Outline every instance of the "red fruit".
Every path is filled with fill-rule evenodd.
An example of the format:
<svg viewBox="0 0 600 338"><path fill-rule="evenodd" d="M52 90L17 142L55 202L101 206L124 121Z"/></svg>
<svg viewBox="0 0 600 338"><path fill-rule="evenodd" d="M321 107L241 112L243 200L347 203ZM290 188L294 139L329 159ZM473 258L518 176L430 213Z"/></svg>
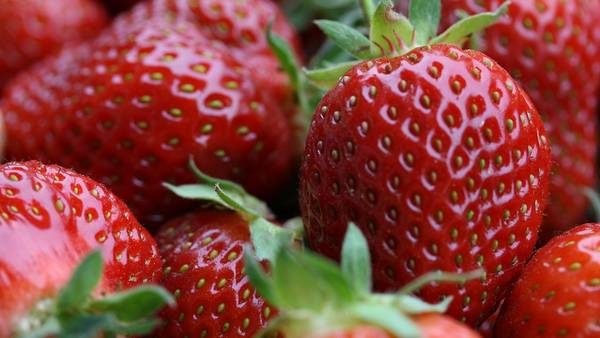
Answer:
<svg viewBox="0 0 600 338"><path fill-rule="evenodd" d="M287 176L292 156L290 129L285 117L274 102L262 94L258 85L251 79L250 70L227 55L221 47L212 47L203 39L188 33L195 29L185 22L169 24L159 20L138 24L122 19L112 29L95 40L65 51L19 77L9 89L0 109L6 112L6 123L10 142L8 153L11 158L37 158L75 168L109 185L115 193L126 201L142 222L157 223L186 209L190 204L168 193L161 185L166 181L176 184L195 182L195 178L187 167L188 157L193 156L202 170L209 174L240 182L249 190L262 196L272 193Z"/></svg>
<svg viewBox="0 0 600 338"><path fill-rule="evenodd" d="M546 239L577 224L584 215L588 205L582 187L594 187L596 180L597 127L595 122L597 118L596 106L600 69L600 45L593 42L594 30L598 31L597 19L600 15L597 0L513 0L508 14L495 25L487 29L481 43L481 50L507 69L522 85L531 97L543 118L551 141L554 166L551 182L551 198L541 237ZM443 8L447 13L453 13L457 10L476 13L498 7L504 1L498 0L487 1L445 0ZM457 16L446 14L448 21Z"/></svg>
<svg viewBox="0 0 600 338"><path fill-rule="evenodd" d="M63 44L89 38L95 35L103 28L107 21L106 14L99 5L92 0L0 0L0 91L6 82L18 72L35 61L58 50Z"/></svg>
<svg viewBox="0 0 600 338"><path fill-rule="evenodd" d="M538 251L528 263L523 274L515 285L502 308L496 327L497 338L512 337L570 337L591 338L600 336L600 324L597 317L600 312L600 245L600 224L595 223L578 226L553 239Z"/></svg>
<svg viewBox="0 0 600 338"><path fill-rule="evenodd" d="M252 337L259 330L265 326L267 319L275 313L254 290L244 273L244 247L250 243L250 234L248 224L237 212L206 209L172 220L163 226L158 233L157 238L164 261L165 271L162 285L177 297L177 307L164 310L162 316L167 324L154 334L158 337L182 337L186 336L227 337Z"/></svg>
<svg viewBox="0 0 600 338"><path fill-rule="evenodd" d="M498 309L481 324L478 328L478 332L485 338L494 338L494 329L499 313L501 305L502 307L502 303L501 301L499 306L498 304Z"/></svg>
<svg viewBox="0 0 600 338"><path fill-rule="evenodd" d="M161 273L161 265L157 246L152 237L135 219L126 206L105 187L84 176L57 166L46 166L38 162L8 163L0 167L0 237L2 241L0 248L0 337L8 337L17 321L39 300L54 296L65 284L82 257L92 250L98 248L102 251L105 267L99 293L108 293L146 283L159 281Z"/></svg>
<svg viewBox="0 0 600 338"><path fill-rule="evenodd" d="M300 200L308 243L311 248L329 257L338 258L343 236L349 221L355 222L366 235L371 248L375 289L385 291L395 291L418 276L430 271L464 272L482 268L486 271L486 279L467 282L464 286L431 284L419 294L426 301L435 302L446 296L454 297L448 313L471 324L485 319L505 293L507 285L517 276L534 247L547 198L550 166L550 148L541 119L526 94L498 64L479 52L462 50L448 45L434 45L415 49L400 57L374 59L353 67L323 99L318 107L309 132L301 173Z"/></svg>
<svg viewBox="0 0 600 338"><path fill-rule="evenodd" d="M281 69L280 64L269 47L266 37L267 26L272 22L272 30L294 47L297 55L301 55L298 39L292 27L279 7L270 0L151 0L133 9L131 16L138 18L156 17L169 19L175 17L194 23L201 34L210 39L220 41L226 45L229 52L248 68L252 70L252 74L263 90L284 106L284 110L291 119L296 113L293 100L293 92L287 76Z"/></svg>

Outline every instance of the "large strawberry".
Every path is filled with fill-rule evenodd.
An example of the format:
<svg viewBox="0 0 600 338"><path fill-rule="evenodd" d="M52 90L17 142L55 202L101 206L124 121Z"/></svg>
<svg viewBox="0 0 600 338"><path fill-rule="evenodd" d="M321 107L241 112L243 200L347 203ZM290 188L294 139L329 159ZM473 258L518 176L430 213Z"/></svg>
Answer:
<svg viewBox="0 0 600 338"><path fill-rule="evenodd" d="M38 162L8 163L0 167L0 269L0 337L5 338L16 332L24 334L47 325L56 330L65 325L67 319L71 320L95 313L88 302L86 290L75 289L71 300L53 298L67 282L76 265L90 251L100 248L102 255L95 259L105 266L103 274L96 268L85 272L83 278L95 286L101 276L100 288L93 295L98 296L160 280L161 264L157 246L152 237L135 219L125 204L103 186L84 176L58 166L45 166ZM52 318L59 321L61 325L49 322ZM69 310L69 315L59 312Z"/></svg>
<svg viewBox="0 0 600 338"><path fill-rule="evenodd" d="M593 223L578 226L553 239L536 253L526 267L523 274L516 283L505 303L498 318L495 331L498 338L513 337L574 337L587 338L598 337L600 333L600 324L599 320L600 308L600 223Z"/></svg>
<svg viewBox="0 0 600 338"><path fill-rule="evenodd" d="M268 216L269 212L264 205L235 184L213 179L198 172L202 181L210 184L169 187L180 196L211 201L217 205L208 206L168 222L159 230L157 237L164 263L164 274L162 285L175 295L178 306L164 310L162 316L166 324L155 333L155 337L252 337L266 325L268 319L276 315L276 310L265 302L254 290L244 272L245 266L243 257L247 247L254 246L262 259L271 260L280 245L295 239L293 230L279 227L265 220L262 216Z"/></svg>
<svg viewBox="0 0 600 338"><path fill-rule="evenodd" d="M21 75L8 89L0 109L5 111L9 139L8 153L11 158L36 158L75 168L109 185L117 195L124 199L143 222L157 223L185 209L190 204L167 193L160 184L165 181L179 184L193 181L193 176L185 165L192 154L207 173L240 182L251 191L263 196L272 193L287 176L292 154L289 123L275 102L265 95L249 74L251 70L227 55L222 47L214 46L193 33L195 29L185 21L170 23L160 19L139 24L122 17L111 29L95 40L64 51L56 57L41 63L30 71Z"/></svg>
<svg viewBox="0 0 600 338"><path fill-rule="evenodd" d="M0 91L6 82L18 72L35 61L59 49L63 44L88 38L97 34L106 24L106 14L94 0L55 0L51 1L41 0L0 0Z"/></svg>
<svg viewBox="0 0 600 338"><path fill-rule="evenodd" d="M597 126L596 97L600 76L600 45L594 42L594 30L598 30L597 19L600 15L597 0L513 0L510 6L508 15L486 31L480 41L480 49L508 70L529 94L544 120L552 146L554 167L551 182L551 197L542 237L547 238L576 224L584 215L588 204L582 188L595 186L596 178ZM496 8L504 1L498 0L484 1L444 0L445 18L451 21L457 11L476 13Z"/></svg>
<svg viewBox="0 0 600 338"><path fill-rule="evenodd" d="M460 41L463 33L476 30L471 24L492 21L499 13L482 15L466 19L439 37L430 38L436 28L429 16L439 14L439 2L414 0L410 22L393 11L390 1L381 2L371 20L371 42L349 28L330 22L319 23L328 31L344 32L343 36L333 35L348 50L358 56L369 58L379 55L381 50L396 56L376 58L353 66L324 97L316 111L309 133L301 173L301 206L309 246L318 252L339 259L342 237L349 221L355 222L366 234L372 251L374 282L377 290L396 290L416 277L433 270L467 271L482 267L486 272L485 278L461 285L432 285L423 289L420 295L427 301L436 301L445 296L454 296L448 313L473 325L488 317L506 291L506 287L518 274L534 248L547 199L550 170L550 146L540 117L527 95L502 67L481 53L439 43ZM342 67L310 72L312 77L324 83ZM411 49L414 44L426 46Z"/></svg>
<svg viewBox="0 0 600 338"><path fill-rule="evenodd" d="M418 338L476 338L480 336L465 325L449 317L442 315L450 300L434 305L425 303L410 294L430 281L463 282L469 278L476 278L480 273L475 273L470 276L433 273L415 281L397 294L371 294L371 269L368 246L366 240L356 226L351 224L344 239L341 268L329 260L311 253L292 250L284 246L278 252L273 261L272 278L267 277L256 260L250 253L246 253L246 270L250 279L260 293L270 302L280 308L281 312L264 331L265 335L273 333L272 337L298 338L302 337L319 338Z"/></svg>

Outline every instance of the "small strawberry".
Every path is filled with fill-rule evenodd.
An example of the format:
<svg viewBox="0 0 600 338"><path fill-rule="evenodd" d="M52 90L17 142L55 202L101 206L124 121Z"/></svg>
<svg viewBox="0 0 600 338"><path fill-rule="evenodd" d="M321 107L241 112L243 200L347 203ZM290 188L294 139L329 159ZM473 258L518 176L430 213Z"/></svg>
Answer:
<svg viewBox="0 0 600 338"><path fill-rule="evenodd" d="M176 193L183 197L199 199L215 203L221 207L209 206L167 222L159 231L157 237L163 259L164 271L162 285L176 296L177 307L167 309L161 314L166 324L155 333L155 337L251 337L266 325L267 320L275 316L276 310L265 302L254 290L245 274L243 257L247 246L254 245L262 259L269 260L280 245L295 239L294 234L291 230L279 227L262 218L270 213L262 203L246 193L242 188L232 183L213 179L195 170L205 185L168 186Z"/></svg>
<svg viewBox="0 0 600 338"><path fill-rule="evenodd" d="M523 274L516 283L505 303L498 318L495 332L497 338L514 337L574 337L587 338L598 337L600 333L600 324L598 315L600 314L600 223L592 223L578 226L553 239L538 251L528 263Z"/></svg>
<svg viewBox="0 0 600 338"><path fill-rule="evenodd" d="M445 296L454 296L448 314L474 325L488 317L532 252L535 245L547 198L550 172L550 148L541 118L526 94L504 69L484 54L439 43L461 41L461 33L476 31L472 24L490 23L502 12L488 13L466 19L437 38L430 38L436 28L429 16L439 12L439 1L411 1L412 22L393 11L390 1L381 2L371 20L371 42L351 29L332 22L319 22L326 32L345 32L332 37L355 55L369 59L384 51L387 56L359 63L346 72L322 100L315 114L309 133L301 171L300 198L308 245L316 251L332 258L339 258L342 238L349 221L355 222L367 236L372 252L375 290L388 291L397 290L416 277L435 270L459 272L482 268L487 272L484 278L461 285L430 285L419 293L425 301L436 301ZM341 67L309 72L311 78L330 84L330 75L349 67L345 64ZM412 49L415 44L425 46Z"/></svg>
<svg viewBox="0 0 600 338"><path fill-rule="evenodd" d="M304 337L317 338L385 338L389 337L408 338L416 337L425 338L475 338L480 336L469 328L453 319L442 314L446 309L450 299L436 305L428 304L409 294L432 280L461 282L482 275L476 272L467 276L433 273L412 282L410 286L396 294L371 294L371 268L368 246L366 240L356 226L351 224L344 239L341 267L323 257L307 252L281 247L272 263L272 278L267 277L254 257L246 252L246 270L250 279L262 296L281 310L279 316L270 323L261 336L276 336L288 338Z"/></svg>
<svg viewBox="0 0 600 338"><path fill-rule="evenodd" d="M56 57L39 64L29 72L23 74L10 86L0 107L5 113L9 140L8 151L10 159L34 158L74 168L110 186L117 195L124 199L144 224L156 224L187 209L191 204L166 193L161 184L165 181L178 184L192 182L195 176L184 167L192 154L207 173L240 182L251 191L263 196L273 193L286 178L291 164L292 149L289 123L275 102L265 95L250 75L251 70L227 55L223 48L215 46L193 33L194 28L186 22L167 23L163 20L135 23L126 18L118 19L111 29L95 40L64 51Z"/></svg>
<svg viewBox="0 0 600 338"><path fill-rule="evenodd" d="M32 63L57 50L64 44L92 37L98 33L105 25L107 21L106 14L99 5L92 0L55 0L51 1L41 0L0 0L0 91L5 83L18 72Z"/></svg>
<svg viewBox="0 0 600 338"><path fill-rule="evenodd" d="M597 19L600 15L597 0L513 0L507 16L488 29L479 41L480 49L506 68L530 95L544 121L552 147L553 163L554 163L549 206L541 237L545 240L577 224L585 214L588 204L582 188L595 186L596 180L597 127L595 122L597 118L597 95L600 82L600 44L593 42L598 29ZM476 13L497 8L503 1L497 0L486 1L444 0L445 18L452 22L457 11Z"/></svg>
<svg viewBox="0 0 600 338"><path fill-rule="evenodd" d="M103 186L82 175L57 166L45 166L38 162L11 163L0 166L0 249L0 333L0 337L5 338L16 332L22 334L42 328L42 324L50 325L54 331L67 324L65 320L74 320L74 316L84 316L92 305L88 303L89 292L77 293L76 302L70 299L68 308L63 308L61 297L55 298L81 259L92 250L99 249L103 255L94 260L105 265L103 274L96 268L83 274L85 278L92 278L90 288L95 287L100 279L100 288L93 294L97 297L140 285L160 281L161 264L156 243L150 234L138 223L125 205ZM50 317L61 316L61 310L70 310L71 315L59 318L60 324L48 322Z"/></svg>

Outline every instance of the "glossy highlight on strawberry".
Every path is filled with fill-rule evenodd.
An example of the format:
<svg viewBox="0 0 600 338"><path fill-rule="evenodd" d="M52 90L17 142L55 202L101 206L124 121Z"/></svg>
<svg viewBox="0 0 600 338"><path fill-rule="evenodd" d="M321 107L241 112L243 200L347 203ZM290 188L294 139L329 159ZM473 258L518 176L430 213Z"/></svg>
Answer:
<svg viewBox="0 0 600 338"><path fill-rule="evenodd" d="M400 57L381 58L363 62L352 68L323 99L315 114L308 137L301 173L300 199L309 247L330 257L339 258L340 246L348 222L355 222L365 233L371 247L375 288L384 291L396 290L416 277L434 270L465 272L480 268L486 271L485 279L468 282L463 286L433 284L420 292L424 300L433 302L450 295L454 297L448 313L473 325L485 319L503 296L509 283L516 277L534 248L547 199L550 170L550 146L541 120L534 106L519 85L496 63L481 53L441 44L418 48Z"/></svg>
<svg viewBox="0 0 600 338"><path fill-rule="evenodd" d="M102 294L130 288L141 284L158 282L161 276L161 264L157 245L152 237L135 219L125 204L103 186L84 176L58 166L47 166L34 161L22 163L10 163L0 166L0 237L2 241L0 248L0 324L0 337L8 337L16 321L36 302L47 297L53 297L62 288L81 259L92 250L99 248L103 254L105 268L99 291Z"/></svg>

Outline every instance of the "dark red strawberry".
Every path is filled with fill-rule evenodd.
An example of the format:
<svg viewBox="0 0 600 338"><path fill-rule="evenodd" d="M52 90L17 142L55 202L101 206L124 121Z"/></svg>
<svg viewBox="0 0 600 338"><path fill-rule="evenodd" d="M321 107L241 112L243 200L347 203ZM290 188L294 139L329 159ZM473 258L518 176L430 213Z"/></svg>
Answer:
<svg viewBox="0 0 600 338"><path fill-rule="evenodd" d="M508 70L522 85L531 97L544 120L552 146L554 167L551 182L551 197L542 236L546 239L577 224L585 214L588 204L582 188L596 186L596 154L598 147L596 122L597 116L596 110L598 86L600 78L600 45L594 42L594 30L598 30L597 20L600 15L597 0L516 0L511 3L508 15L497 24L487 29L480 41L480 49ZM452 20L456 11L476 13L496 8L504 1L498 0L486 1L444 0L445 18Z"/></svg>
<svg viewBox="0 0 600 338"><path fill-rule="evenodd" d="M259 85L252 80L249 69L228 56L221 47L211 47L207 41L193 34L194 28L185 22L169 23L159 20L135 24L123 18L99 38L64 52L21 75L8 90L0 109L6 113L6 123L10 142L8 152L11 158L37 158L75 168L109 185L117 195L124 199L144 223L157 223L186 209L190 204L167 193L161 185L165 181L177 184L195 181L186 165L189 157L194 155L203 171L240 182L251 191L263 196L276 191L288 174L292 157L291 135L288 122L276 103L262 94Z"/></svg>
<svg viewBox="0 0 600 338"><path fill-rule="evenodd" d="M526 267L523 274L516 283L505 303L498 318L495 332L497 338L514 337L576 337L587 338L597 337L600 333L600 324L598 316L600 309L599 295L600 291L600 224L595 223L578 226L553 239L536 253Z"/></svg>
<svg viewBox="0 0 600 338"><path fill-rule="evenodd" d="M138 18L156 17L170 19L174 18L183 19L195 24L195 26L205 37L222 42L228 47L228 51L242 63L252 70L252 74L260 85L262 90L270 95L284 106L284 110L291 119L295 116L297 110L293 101L293 91L287 76L280 68L280 63L275 57L266 39L266 29L272 23L272 30L293 46L297 55L301 55L298 40L293 28L287 21L282 11L270 0L151 0L134 8L130 16Z"/></svg>
<svg viewBox="0 0 600 338"><path fill-rule="evenodd" d="M60 48L63 44L88 38L94 36L103 28L107 21L106 14L94 0L55 0L51 1L41 0L0 0L0 88L19 71L41 58L52 53Z"/></svg>
<svg viewBox="0 0 600 338"><path fill-rule="evenodd" d="M58 166L45 166L38 162L8 163L0 167L0 237L2 241L0 248L0 327L0 337L8 337L17 329L25 329L22 321L31 307L53 304L51 300L66 283L78 262L93 249L101 249L105 268L96 295L109 293L160 280L161 266L157 245L152 237L135 219L125 204L103 186L84 176ZM43 320L48 308L39 312L38 319Z"/></svg>
<svg viewBox="0 0 600 338"><path fill-rule="evenodd" d="M301 173L301 207L309 246L318 252L339 259L342 237L349 221L355 222L366 233L372 252L374 282L377 290L389 291L396 290L416 277L435 270L462 272L482 268L487 272L485 278L467 283L463 286L434 284L423 289L420 295L427 301L436 301L445 296L454 296L448 314L474 325L491 314L512 280L517 276L534 248L547 199L550 170L550 147L541 118L526 94L504 69L484 54L442 44L433 44L414 49L399 57L383 57L360 63L349 70L325 96L318 107L309 132ZM372 19L375 27L385 26L385 20L399 14L391 12L391 3L384 1ZM394 26L394 36L414 36L405 32ZM410 46L416 42L407 41L398 45ZM435 38L436 43L451 34Z"/></svg>

